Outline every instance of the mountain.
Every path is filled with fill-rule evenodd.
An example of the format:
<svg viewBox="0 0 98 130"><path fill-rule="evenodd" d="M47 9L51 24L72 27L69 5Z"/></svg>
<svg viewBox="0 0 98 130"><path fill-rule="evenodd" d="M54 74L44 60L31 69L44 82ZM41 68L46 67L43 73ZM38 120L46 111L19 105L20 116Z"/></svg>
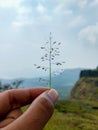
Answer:
<svg viewBox="0 0 98 130"><path fill-rule="evenodd" d="M81 68L77 68L75 69L65 69L62 74L60 74L54 77L52 77L52 84L53 88L54 88L59 92L60 96L60 98L67 98L69 96L70 92L70 91L76 82L79 78L80 71L82 70ZM8 84L12 85L12 89L13 87L13 82L19 81L23 81L22 82L19 87L22 88L34 87L43 86L47 86L46 82L43 81L42 83L39 79L40 78L28 78L30 79L24 78L20 78L18 79L6 80L2 79L0 80L2 84ZM42 77L42 79L48 79L48 77Z"/></svg>
<svg viewBox="0 0 98 130"><path fill-rule="evenodd" d="M68 69L64 70L64 72L60 75L57 76L53 78L53 85L57 87L64 86L70 86L74 85L77 80L79 79L79 75L81 70L80 68L75 68L77 69Z"/></svg>
<svg viewBox="0 0 98 130"><path fill-rule="evenodd" d="M93 69L95 70L85 70L81 71L80 75L80 79L79 79L73 88L71 92L71 98L77 99L92 100L96 101L94 100L98 101L98 69Z"/></svg>

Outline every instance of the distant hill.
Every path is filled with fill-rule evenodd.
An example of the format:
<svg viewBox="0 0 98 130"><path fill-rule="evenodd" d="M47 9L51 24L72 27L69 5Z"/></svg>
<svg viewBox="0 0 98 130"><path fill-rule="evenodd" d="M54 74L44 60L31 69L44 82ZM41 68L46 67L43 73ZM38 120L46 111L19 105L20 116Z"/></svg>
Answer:
<svg viewBox="0 0 98 130"><path fill-rule="evenodd" d="M70 95L70 91L76 82L79 78L80 71L82 70L81 68L77 68L75 69L65 69L62 74L58 75L54 77L52 77L52 84L53 88L57 89L58 93L59 91L60 97L61 98L66 98ZM40 78L30 78L28 79L24 78L20 78L18 79L6 80L2 79L0 80L2 83L3 84L9 84L13 86L13 82L21 80L19 81L23 81L20 85L19 87L22 88L36 87L41 86L46 86L48 85L44 82L40 82L39 79ZM48 79L47 77L43 77L41 78Z"/></svg>
<svg viewBox="0 0 98 130"><path fill-rule="evenodd" d="M80 73L81 69L79 68L75 68L77 69L66 69L62 74L57 76L53 78L53 84L55 87L66 86L73 86L79 78Z"/></svg>
<svg viewBox="0 0 98 130"><path fill-rule="evenodd" d="M98 69L93 69L95 70L87 70L81 71L80 76L80 78L77 82L73 88L71 92L71 98L79 99L94 100L98 101Z"/></svg>

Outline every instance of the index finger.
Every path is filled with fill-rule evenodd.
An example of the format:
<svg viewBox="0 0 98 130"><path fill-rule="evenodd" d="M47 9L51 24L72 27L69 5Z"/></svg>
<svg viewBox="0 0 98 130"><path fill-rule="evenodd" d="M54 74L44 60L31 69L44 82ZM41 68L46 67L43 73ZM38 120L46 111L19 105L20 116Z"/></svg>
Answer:
<svg viewBox="0 0 98 130"><path fill-rule="evenodd" d="M19 108L25 105L29 104L38 96L45 91L49 89L47 88L31 88L27 89L14 89L10 90L0 93L0 116L1 116L8 113L10 111L14 109Z"/></svg>

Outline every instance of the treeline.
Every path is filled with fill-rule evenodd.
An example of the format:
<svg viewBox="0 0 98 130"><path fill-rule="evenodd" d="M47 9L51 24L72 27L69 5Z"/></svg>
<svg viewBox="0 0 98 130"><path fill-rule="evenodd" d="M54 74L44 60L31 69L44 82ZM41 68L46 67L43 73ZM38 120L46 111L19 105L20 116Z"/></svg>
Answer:
<svg viewBox="0 0 98 130"><path fill-rule="evenodd" d="M82 70L80 73L80 78L85 77L98 77L98 69L94 69L96 70Z"/></svg>
<svg viewBox="0 0 98 130"><path fill-rule="evenodd" d="M15 81L14 81L11 83L2 84L2 81L0 81L0 92L2 92L6 90L12 89L16 89L20 87L19 86L23 83L23 80L17 80Z"/></svg>

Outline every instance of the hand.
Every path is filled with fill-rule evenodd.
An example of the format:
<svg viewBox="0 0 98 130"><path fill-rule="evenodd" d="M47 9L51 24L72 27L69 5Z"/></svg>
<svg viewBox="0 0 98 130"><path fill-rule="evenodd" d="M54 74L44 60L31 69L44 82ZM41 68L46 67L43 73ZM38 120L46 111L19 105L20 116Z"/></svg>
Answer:
<svg viewBox="0 0 98 130"><path fill-rule="evenodd" d="M10 90L0 93L0 130L42 130L52 115L53 114L54 106L58 96L56 91L54 89L40 88L31 88L29 89L16 89ZM28 105L26 104L31 104L29 108L23 113L22 114L21 107L26 105Z"/></svg>

